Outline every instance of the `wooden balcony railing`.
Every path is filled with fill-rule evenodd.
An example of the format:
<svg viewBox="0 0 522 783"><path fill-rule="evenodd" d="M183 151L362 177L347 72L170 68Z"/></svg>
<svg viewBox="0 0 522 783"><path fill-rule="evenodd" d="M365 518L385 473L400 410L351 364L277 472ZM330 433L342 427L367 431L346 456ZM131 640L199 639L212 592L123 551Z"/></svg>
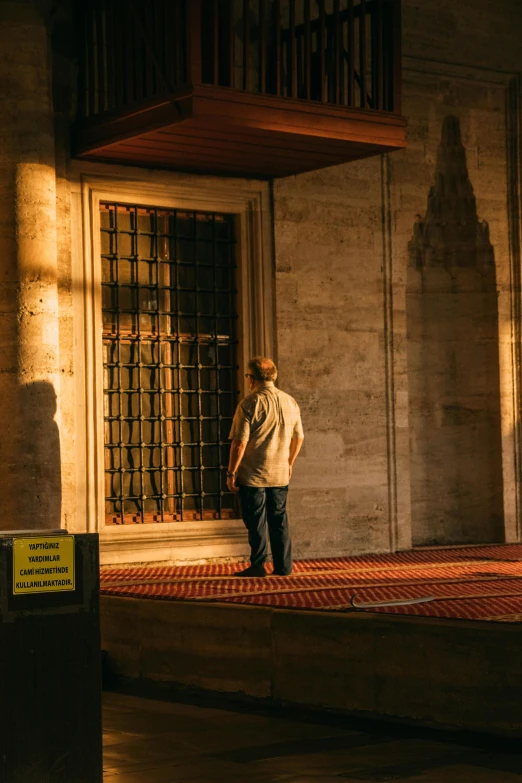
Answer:
<svg viewBox="0 0 522 783"><path fill-rule="evenodd" d="M88 0L82 10L83 47L80 70L80 116L85 119L120 112L131 106L152 101L160 96L181 92L186 86L207 85L263 95L400 114L400 0L208 0Z"/></svg>
<svg viewBox="0 0 522 783"><path fill-rule="evenodd" d="M79 117L90 118L106 113L116 113L128 107L172 92L187 83L186 0L88 0L78 11L82 45L79 72Z"/></svg>
<svg viewBox="0 0 522 783"><path fill-rule="evenodd" d="M399 108L398 80L394 79L394 55L398 55L399 38L398 29L400 5L389 0L293 0L284 3L279 0L259 0L255 5L246 0L224 4L217 0L202 0L200 21L194 17L194 25L201 21L201 83L211 84L276 96L392 112Z"/></svg>

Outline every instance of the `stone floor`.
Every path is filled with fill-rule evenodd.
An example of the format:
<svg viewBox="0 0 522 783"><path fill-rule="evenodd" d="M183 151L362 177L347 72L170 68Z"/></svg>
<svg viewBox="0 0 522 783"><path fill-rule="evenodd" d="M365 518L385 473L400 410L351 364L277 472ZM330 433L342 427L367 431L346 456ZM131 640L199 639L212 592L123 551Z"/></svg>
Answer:
<svg viewBox="0 0 522 783"><path fill-rule="evenodd" d="M379 783L386 781L401 783L522 783L522 758L511 745L485 743L475 740L469 742L424 731L348 725L304 716L273 715L264 710L255 711L224 705L220 708L151 700L108 692L104 698L104 783L268 783Z"/></svg>

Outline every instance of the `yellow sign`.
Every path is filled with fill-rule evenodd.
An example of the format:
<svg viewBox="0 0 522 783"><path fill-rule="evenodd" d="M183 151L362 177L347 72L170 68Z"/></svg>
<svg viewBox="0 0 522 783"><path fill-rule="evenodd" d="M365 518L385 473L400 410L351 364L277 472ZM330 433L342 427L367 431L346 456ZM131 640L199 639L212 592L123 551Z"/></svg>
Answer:
<svg viewBox="0 0 522 783"><path fill-rule="evenodd" d="M69 535L59 536L16 538L13 541L13 593L17 595L35 593L67 591L73 591L75 587L74 556L74 537Z"/></svg>

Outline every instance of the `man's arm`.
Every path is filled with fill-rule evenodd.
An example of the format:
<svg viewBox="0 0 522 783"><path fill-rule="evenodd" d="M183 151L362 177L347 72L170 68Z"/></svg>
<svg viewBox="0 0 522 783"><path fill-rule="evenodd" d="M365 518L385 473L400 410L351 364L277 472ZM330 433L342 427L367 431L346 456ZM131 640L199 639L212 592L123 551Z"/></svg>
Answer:
<svg viewBox="0 0 522 783"><path fill-rule="evenodd" d="M290 442L289 462L290 474L290 479L292 475L293 465L301 449L304 439L303 437L293 437Z"/></svg>
<svg viewBox="0 0 522 783"><path fill-rule="evenodd" d="M241 441L233 439L231 443L229 462L227 480L227 486L229 490L234 493L240 492L236 482L236 474L245 452L247 444L247 441Z"/></svg>

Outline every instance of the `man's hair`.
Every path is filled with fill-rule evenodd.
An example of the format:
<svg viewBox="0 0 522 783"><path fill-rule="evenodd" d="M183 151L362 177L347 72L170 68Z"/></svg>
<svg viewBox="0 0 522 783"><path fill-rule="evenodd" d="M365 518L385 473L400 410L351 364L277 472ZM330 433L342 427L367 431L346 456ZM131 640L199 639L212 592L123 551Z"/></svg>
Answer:
<svg viewBox="0 0 522 783"><path fill-rule="evenodd" d="M255 381L262 382L274 382L277 378L278 372L275 363L269 358L261 356L256 356L251 359L248 364L248 371L252 374Z"/></svg>

